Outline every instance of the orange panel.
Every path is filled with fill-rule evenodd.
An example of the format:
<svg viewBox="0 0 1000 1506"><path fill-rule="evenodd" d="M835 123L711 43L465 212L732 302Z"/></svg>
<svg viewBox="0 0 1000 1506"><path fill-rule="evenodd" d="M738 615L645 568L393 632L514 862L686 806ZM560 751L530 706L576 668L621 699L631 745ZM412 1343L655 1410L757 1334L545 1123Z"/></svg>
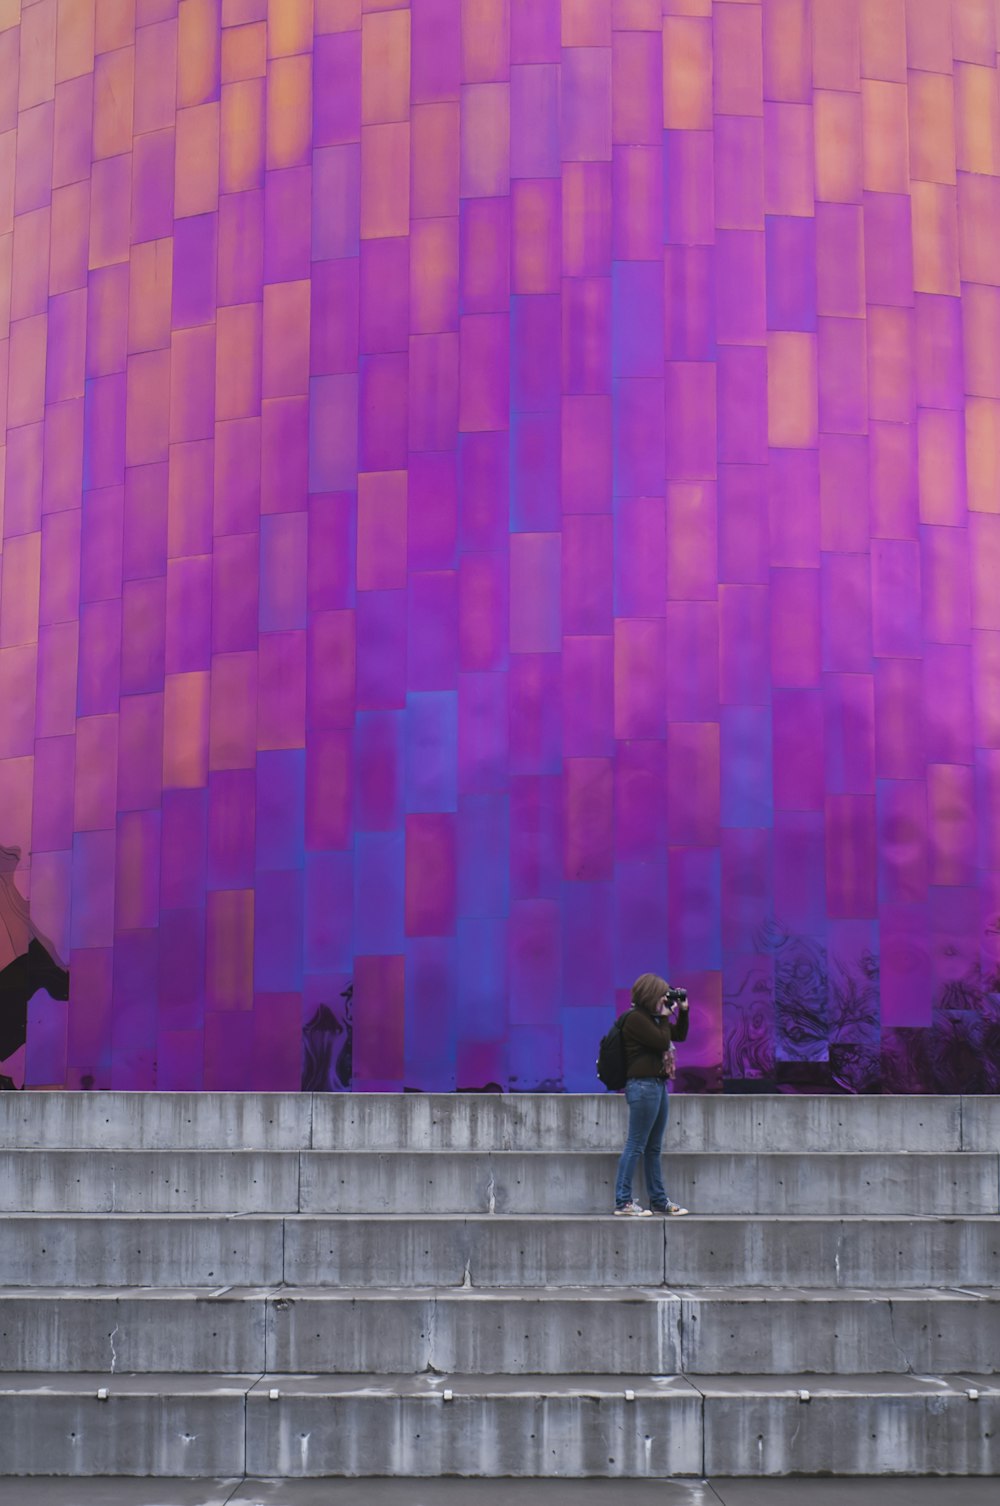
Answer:
<svg viewBox="0 0 1000 1506"><path fill-rule="evenodd" d="M40 314L11 324L8 362L9 361L8 427L12 428L25 424L42 421L44 414L45 364L47 329L47 314Z"/></svg>
<svg viewBox="0 0 1000 1506"><path fill-rule="evenodd" d="M679 16L665 18L663 28L663 74L664 126L668 129L711 129L713 105L712 62L713 58L711 21L698 17Z"/></svg>
<svg viewBox="0 0 1000 1506"><path fill-rule="evenodd" d="M268 69L267 88L266 167L281 168L308 164L311 157L312 135L312 59L308 54L272 60Z"/></svg>
<svg viewBox="0 0 1000 1506"><path fill-rule="evenodd" d="M914 182L911 191L911 205L914 263L914 291L959 294L958 226L956 189L948 185Z"/></svg>
<svg viewBox="0 0 1000 1506"><path fill-rule="evenodd" d="M216 327L212 325L173 331L171 345L171 387L170 400L171 418L170 435L171 443L210 437L214 427L213 413Z"/></svg>
<svg viewBox="0 0 1000 1506"><path fill-rule="evenodd" d="M763 87L763 68L761 14L759 7L720 2L714 9L714 107L717 114L758 115L762 113Z"/></svg>
<svg viewBox="0 0 1000 1506"><path fill-rule="evenodd" d="M909 105L910 169L912 178L923 181L955 183L955 148L954 91L952 77L943 74L910 72L908 93Z"/></svg>
<svg viewBox="0 0 1000 1506"><path fill-rule="evenodd" d="M263 396L269 398L308 394L310 346L310 281L303 280L266 285L264 289L263 310Z"/></svg>
<svg viewBox="0 0 1000 1506"><path fill-rule="evenodd" d="M904 0L866 0L861 9L861 63L863 77L867 79L906 83L907 76L905 5Z"/></svg>
<svg viewBox="0 0 1000 1506"><path fill-rule="evenodd" d="M517 294L559 293L560 288L560 270L561 208L558 179L530 180L524 179L512 184L511 205L511 291Z"/></svg>
<svg viewBox="0 0 1000 1506"><path fill-rule="evenodd" d="M129 44L134 40L136 24L136 0L97 0L96 15L95 47L98 52L109 51Z"/></svg>
<svg viewBox="0 0 1000 1506"><path fill-rule="evenodd" d="M904 423L913 423L913 374L915 367L913 316L912 309L871 306L867 316L869 399L869 414L873 419Z"/></svg>
<svg viewBox="0 0 1000 1506"><path fill-rule="evenodd" d="M700 17L710 18L712 13L713 0L663 0L663 13L665 17L681 16Z"/></svg>
<svg viewBox="0 0 1000 1506"><path fill-rule="evenodd" d="M254 912L254 890L208 892L206 900L206 993L213 1010L232 1011L249 1011L253 1010Z"/></svg>
<svg viewBox="0 0 1000 1506"><path fill-rule="evenodd" d="M613 0L612 22L614 31L629 31L640 30L661 32L663 9L662 0Z"/></svg>
<svg viewBox="0 0 1000 1506"><path fill-rule="evenodd" d="M563 47L591 47L610 46L612 29L611 0L562 0L561 11L561 38Z"/></svg>
<svg viewBox="0 0 1000 1506"><path fill-rule="evenodd" d="M48 295L48 274L51 210L44 208L17 217L14 226L11 274L10 317L14 320L45 312Z"/></svg>
<svg viewBox="0 0 1000 1506"><path fill-rule="evenodd" d="M1000 178L960 173L958 186L959 243L962 281L994 285L1000 284Z"/></svg>
<svg viewBox="0 0 1000 1506"><path fill-rule="evenodd" d="M834 202L860 202L862 190L862 147L860 94L817 90L814 104L814 124L816 155L816 199Z"/></svg>
<svg viewBox="0 0 1000 1506"><path fill-rule="evenodd" d="M220 37L218 0L186 0L179 10L177 46L178 54L177 103L180 108L207 103L217 97L220 62Z"/></svg>
<svg viewBox="0 0 1000 1506"><path fill-rule="evenodd" d="M54 97L55 87L56 27L56 0L39 0L36 4L22 9L20 29L20 62L18 88L18 108L23 111Z"/></svg>
<svg viewBox="0 0 1000 1506"><path fill-rule="evenodd" d="M966 402L965 415L966 461L969 510L994 513L1000 512L1000 400L978 397L969 397Z"/></svg>
<svg viewBox="0 0 1000 1506"><path fill-rule="evenodd" d="M0 562L2 577L0 584L0 647L5 648L36 643L38 638L38 625L41 547L41 531L36 531L6 539Z"/></svg>
<svg viewBox="0 0 1000 1506"><path fill-rule="evenodd" d="M921 523L956 527L965 521L965 431L961 412L951 410L919 409L917 416L919 513Z"/></svg>
<svg viewBox="0 0 1000 1506"><path fill-rule="evenodd" d="M449 217L458 214L460 162L460 107L457 101L414 106L412 113L412 213L413 219Z"/></svg>
<svg viewBox="0 0 1000 1506"><path fill-rule="evenodd" d="M413 221L410 239L410 329L412 333L437 333L457 329L457 317L459 261L459 227L457 217Z"/></svg>
<svg viewBox="0 0 1000 1506"><path fill-rule="evenodd" d="M265 76L267 67L267 40L266 23L255 23L223 31L222 40L221 78L223 83Z"/></svg>
<svg viewBox="0 0 1000 1506"><path fill-rule="evenodd" d="M410 120L410 11L378 11L365 17L361 29L361 124L376 125L385 120Z"/></svg>
<svg viewBox="0 0 1000 1506"><path fill-rule="evenodd" d="M403 471L360 474L358 478L357 533L357 586L359 590L400 588L406 586L407 516L407 473Z"/></svg>
<svg viewBox="0 0 1000 1506"><path fill-rule="evenodd" d="M859 0L812 0L813 82L817 89L843 90L852 91L860 87L860 11L863 7Z"/></svg>
<svg viewBox="0 0 1000 1506"><path fill-rule="evenodd" d="M461 0L462 80L466 83L500 81L509 78L510 58L510 21L509 4L494 0Z"/></svg>
<svg viewBox="0 0 1000 1506"><path fill-rule="evenodd" d="M866 191L897 193L907 193L909 188L909 123L907 90L904 85L878 80L867 80L862 83L863 162L863 186Z"/></svg>
<svg viewBox="0 0 1000 1506"><path fill-rule="evenodd" d="M952 15L953 58L957 61L982 64L991 68L995 66L998 45L996 0L954 0Z"/></svg>
<svg viewBox="0 0 1000 1506"><path fill-rule="evenodd" d="M361 197L360 232L363 239L390 236L406 236L409 227L410 127L406 122L362 127L361 137Z"/></svg>
<svg viewBox="0 0 1000 1506"><path fill-rule="evenodd" d="M55 103L53 150L53 186L59 186L88 179L91 168L91 135L93 108L93 76L88 76L66 81L58 86Z"/></svg>
<svg viewBox="0 0 1000 1506"><path fill-rule="evenodd" d="M813 130L813 113L810 105L794 103L766 103L764 109L765 149L765 214L807 216L813 214L815 201L815 148Z"/></svg>
<svg viewBox="0 0 1000 1506"><path fill-rule="evenodd" d="M207 783L210 692L210 675L208 670L166 675L164 689L163 788L195 788Z"/></svg>
<svg viewBox="0 0 1000 1506"><path fill-rule="evenodd" d="M175 183L174 215L177 219L217 210L220 185L220 107L218 101L178 111L176 119Z"/></svg>
<svg viewBox="0 0 1000 1506"><path fill-rule="evenodd" d="M57 18L56 69L56 83L93 71L95 46L95 0L58 0Z"/></svg>
<svg viewBox="0 0 1000 1506"><path fill-rule="evenodd" d="M136 133L169 128L175 124L176 102L177 24L172 20L139 29L136 41L136 64L135 127Z"/></svg>
<svg viewBox="0 0 1000 1506"><path fill-rule="evenodd" d="M133 122L134 49L130 47L97 57L94 73L93 155L95 159L117 155L131 150Z"/></svg>
<svg viewBox="0 0 1000 1506"><path fill-rule="evenodd" d="M217 337L215 395L217 421L255 416L260 412L261 392L261 306L253 303L219 308L216 320Z"/></svg>
<svg viewBox="0 0 1000 1506"><path fill-rule="evenodd" d="M212 696L210 742L210 769L254 768L256 760L257 700L257 652L253 651L213 655L212 662Z"/></svg>
<svg viewBox="0 0 1000 1506"><path fill-rule="evenodd" d="M797 332L771 332L768 336L767 360L768 370L768 443L776 447L816 447L818 440L817 346L815 335Z"/></svg>
<svg viewBox="0 0 1000 1506"><path fill-rule="evenodd" d="M812 58L808 0L765 0L763 11L763 45L764 91L767 101L809 102L812 95Z"/></svg>
<svg viewBox="0 0 1000 1506"><path fill-rule="evenodd" d="M965 382L967 393L1000 399L1000 288L967 284L963 289L962 303Z"/></svg>
<svg viewBox="0 0 1000 1506"><path fill-rule="evenodd" d="M165 462L168 456L169 397L170 381L170 350L164 349L135 354L128 358L126 400L126 466Z"/></svg>
<svg viewBox="0 0 1000 1506"><path fill-rule="evenodd" d="M94 162L91 183L89 267L92 269L128 260L131 214L131 155L123 155Z"/></svg>
<svg viewBox="0 0 1000 1506"><path fill-rule="evenodd" d="M908 65L913 69L950 73L953 65L952 52L952 5L938 0L906 0L906 32Z"/></svg>
<svg viewBox="0 0 1000 1506"><path fill-rule="evenodd" d="M267 24L268 28L268 54L270 58L308 52L312 46L313 24L313 0L268 0Z"/></svg>
<svg viewBox="0 0 1000 1506"><path fill-rule="evenodd" d="M223 86L222 90L219 170L221 193L231 193L258 187L263 183L265 143L265 82L261 79L251 79Z"/></svg>
<svg viewBox="0 0 1000 1506"><path fill-rule="evenodd" d="M996 176L1000 166L998 139L1000 132L1000 111L998 107L998 81L996 68L960 63L955 69L956 163L960 170Z"/></svg>
<svg viewBox="0 0 1000 1506"><path fill-rule="evenodd" d="M172 239L163 239L132 246L129 303L128 347L129 353L169 347L170 339L172 277Z"/></svg>
<svg viewBox="0 0 1000 1506"><path fill-rule="evenodd" d="M315 31L317 35L330 34L359 29L361 24L362 16L361 0L315 0Z"/></svg>

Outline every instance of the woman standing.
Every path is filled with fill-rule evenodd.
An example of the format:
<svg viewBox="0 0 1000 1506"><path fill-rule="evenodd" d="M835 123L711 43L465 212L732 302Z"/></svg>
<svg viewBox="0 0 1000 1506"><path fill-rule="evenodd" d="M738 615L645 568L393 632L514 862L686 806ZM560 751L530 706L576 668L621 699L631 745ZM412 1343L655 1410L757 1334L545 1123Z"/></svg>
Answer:
<svg viewBox="0 0 1000 1506"><path fill-rule="evenodd" d="M668 1115L667 1078L673 1075L673 1042L683 1042L688 1035L689 1009L686 994L671 1007L671 991L665 979L653 974L639 976L632 988L632 1007L624 1018L622 1029L627 1067L625 1094L629 1107L628 1133L617 1171L614 1214L621 1216L682 1215L689 1211L668 1199L662 1180L661 1148ZM651 1205L648 1211L632 1198L632 1181L635 1165L642 1155L646 1184Z"/></svg>

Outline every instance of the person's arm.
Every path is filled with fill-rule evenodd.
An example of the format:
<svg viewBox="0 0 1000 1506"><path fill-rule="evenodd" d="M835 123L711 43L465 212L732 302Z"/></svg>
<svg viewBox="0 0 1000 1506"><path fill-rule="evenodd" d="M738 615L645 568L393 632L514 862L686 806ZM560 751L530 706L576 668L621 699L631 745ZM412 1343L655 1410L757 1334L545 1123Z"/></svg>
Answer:
<svg viewBox="0 0 1000 1506"><path fill-rule="evenodd" d="M684 1042L688 1036L690 1013L689 1008L686 1004L678 1006L676 1020L671 1029L672 1040L678 1043Z"/></svg>

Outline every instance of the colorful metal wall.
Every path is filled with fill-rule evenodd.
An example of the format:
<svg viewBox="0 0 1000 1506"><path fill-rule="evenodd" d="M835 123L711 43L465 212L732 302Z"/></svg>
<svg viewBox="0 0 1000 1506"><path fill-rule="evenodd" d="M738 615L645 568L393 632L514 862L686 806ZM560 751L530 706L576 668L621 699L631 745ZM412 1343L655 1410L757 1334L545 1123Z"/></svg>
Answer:
<svg viewBox="0 0 1000 1506"><path fill-rule="evenodd" d="M592 1087L596 1041L635 974L652 967L689 986L696 1006L683 1083L907 1089L991 1087L1000 1068L1000 102L992 0L0 0L0 403L6 422L0 613L0 1075L31 1085L273 1089L350 1082L359 1088Z"/></svg>

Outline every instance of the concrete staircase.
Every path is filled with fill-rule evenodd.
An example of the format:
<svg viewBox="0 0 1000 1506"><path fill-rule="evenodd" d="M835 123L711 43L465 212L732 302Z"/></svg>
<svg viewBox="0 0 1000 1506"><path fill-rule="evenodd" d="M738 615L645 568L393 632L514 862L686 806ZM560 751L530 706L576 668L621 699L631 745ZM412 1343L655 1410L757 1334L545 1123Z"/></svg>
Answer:
<svg viewBox="0 0 1000 1506"><path fill-rule="evenodd" d="M818 1474L997 1475L1000 1460L1000 1099L754 1097L674 1098L668 1134L667 1189L693 1211L685 1220L610 1218L626 1106L618 1096L0 1094L0 1476L483 1476L636 1478Z"/></svg>

